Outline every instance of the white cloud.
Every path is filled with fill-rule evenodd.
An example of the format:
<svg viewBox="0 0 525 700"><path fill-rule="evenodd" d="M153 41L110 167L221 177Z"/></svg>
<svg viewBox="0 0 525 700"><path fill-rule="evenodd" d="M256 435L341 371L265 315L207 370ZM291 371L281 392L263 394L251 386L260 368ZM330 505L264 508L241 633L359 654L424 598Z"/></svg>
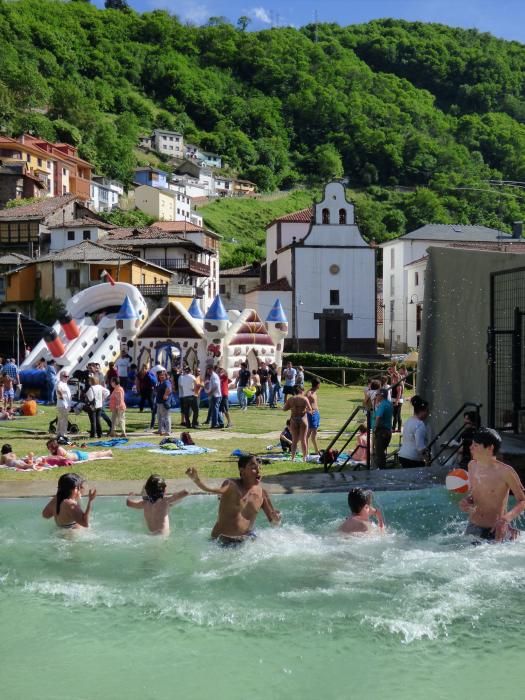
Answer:
<svg viewBox="0 0 525 700"><path fill-rule="evenodd" d="M252 9L250 14L256 19L264 24L268 24L268 25L272 24L272 19L269 13L265 8L261 7L257 7Z"/></svg>
<svg viewBox="0 0 525 700"><path fill-rule="evenodd" d="M166 9L173 13L182 21L197 24L201 24L205 22L214 14L205 3L194 0L147 0L151 9Z"/></svg>

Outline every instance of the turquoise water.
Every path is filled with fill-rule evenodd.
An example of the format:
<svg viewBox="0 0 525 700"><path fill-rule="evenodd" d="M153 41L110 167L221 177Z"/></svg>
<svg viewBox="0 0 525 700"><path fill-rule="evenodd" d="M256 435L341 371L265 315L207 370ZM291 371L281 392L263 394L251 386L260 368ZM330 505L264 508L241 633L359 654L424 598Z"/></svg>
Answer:
<svg viewBox="0 0 525 700"><path fill-rule="evenodd" d="M145 535L141 513L124 508L123 499L96 499L93 529L72 537L40 518L43 499L5 500L0 503L0 683L2 700L209 698L357 699L363 696L405 700L521 698L525 611L525 541L510 545L473 547L461 537L462 518L443 488L431 490L377 494L392 534L371 539L342 539L332 534L346 511L345 494L322 494L274 498L283 513L284 527L273 530L260 521L259 539L236 550L222 550L208 540L218 503L214 497L190 497L172 510L172 534L167 541Z"/></svg>

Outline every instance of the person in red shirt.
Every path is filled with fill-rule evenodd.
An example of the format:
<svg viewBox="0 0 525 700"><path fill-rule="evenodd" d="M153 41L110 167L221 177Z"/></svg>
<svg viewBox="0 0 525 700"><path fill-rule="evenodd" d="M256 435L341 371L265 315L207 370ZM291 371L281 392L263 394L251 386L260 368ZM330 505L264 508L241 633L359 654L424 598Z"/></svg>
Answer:
<svg viewBox="0 0 525 700"><path fill-rule="evenodd" d="M227 423L225 428L233 427L230 419L229 408L229 384L230 384L227 372L224 368L220 368L219 373L221 393L221 400L219 408L219 412L226 418Z"/></svg>

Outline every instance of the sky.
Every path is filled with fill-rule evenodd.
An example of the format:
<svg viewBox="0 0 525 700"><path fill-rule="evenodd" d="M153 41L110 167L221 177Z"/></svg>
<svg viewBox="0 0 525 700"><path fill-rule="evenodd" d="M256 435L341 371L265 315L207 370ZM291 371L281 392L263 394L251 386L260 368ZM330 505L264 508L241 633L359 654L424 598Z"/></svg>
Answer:
<svg viewBox="0 0 525 700"><path fill-rule="evenodd" d="M278 26L302 26L317 20L321 22L336 22L342 25L361 23L377 18L391 17L409 20L435 22L465 28L475 28L502 38L515 40L525 43L525 0L302 0L200 0L127 0L129 5L139 12L157 9L165 9L178 16L181 20L199 24L205 23L210 16L224 16L234 23L242 15L248 16L253 20L249 28L255 30ZM102 7L105 0L93 0L95 5Z"/></svg>

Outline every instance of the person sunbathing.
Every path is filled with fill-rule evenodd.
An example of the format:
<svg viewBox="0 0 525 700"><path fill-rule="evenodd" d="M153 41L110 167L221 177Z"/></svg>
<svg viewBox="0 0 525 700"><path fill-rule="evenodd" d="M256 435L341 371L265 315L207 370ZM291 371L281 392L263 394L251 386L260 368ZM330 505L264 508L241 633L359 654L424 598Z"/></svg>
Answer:
<svg viewBox="0 0 525 700"><path fill-rule="evenodd" d="M15 417L11 411L6 409L7 410L0 409L0 420L13 420L16 418Z"/></svg>
<svg viewBox="0 0 525 700"><path fill-rule="evenodd" d="M46 444L51 456L61 458L72 462L89 461L111 457L112 457L112 450L105 450L90 452L85 451L75 448L71 450L67 450L59 444L56 439L50 439Z"/></svg>
<svg viewBox="0 0 525 700"><path fill-rule="evenodd" d="M42 458L35 459L34 453L30 452L28 454L25 458L18 458L16 454L14 453L10 444L4 444L1 449L0 464L10 468L21 469L31 469L40 470L46 461Z"/></svg>

